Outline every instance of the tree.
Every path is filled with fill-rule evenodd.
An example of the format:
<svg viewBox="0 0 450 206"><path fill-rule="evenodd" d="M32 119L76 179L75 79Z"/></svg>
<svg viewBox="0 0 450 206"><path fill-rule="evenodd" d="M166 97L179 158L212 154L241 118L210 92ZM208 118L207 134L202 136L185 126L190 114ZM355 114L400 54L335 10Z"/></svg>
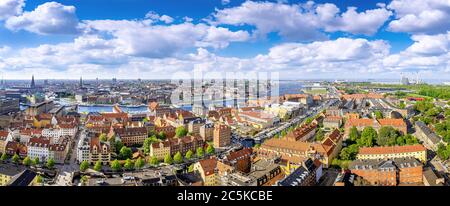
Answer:
<svg viewBox="0 0 450 206"><path fill-rule="evenodd" d="M191 164L188 168L188 172L193 172L194 170L194 164Z"/></svg>
<svg viewBox="0 0 450 206"><path fill-rule="evenodd" d="M145 162L140 156L135 162L135 167L136 169L140 169L144 167L145 166Z"/></svg>
<svg viewBox="0 0 450 206"><path fill-rule="evenodd" d="M155 166L159 164L159 160L154 156L152 156L150 162L151 165Z"/></svg>
<svg viewBox="0 0 450 206"><path fill-rule="evenodd" d="M143 148L144 146L144 154L148 154L150 153L150 149L151 145L153 142L152 138L146 138L144 141Z"/></svg>
<svg viewBox="0 0 450 206"><path fill-rule="evenodd" d="M374 142L378 136L378 135L376 131L373 127L365 127L362 132L361 134L361 138L357 140L357 144L360 146L371 147L373 146Z"/></svg>
<svg viewBox="0 0 450 206"><path fill-rule="evenodd" d="M36 183L40 184L43 183L43 179L41 175L37 175L36 179Z"/></svg>
<svg viewBox="0 0 450 206"><path fill-rule="evenodd" d="M280 135L276 134L275 133L274 138L278 139L280 137L278 136Z"/></svg>
<svg viewBox="0 0 450 206"><path fill-rule="evenodd" d="M53 169L53 168L55 164L55 162L53 158L49 158L47 161L46 166L48 169Z"/></svg>
<svg viewBox="0 0 450 206"><path fill-rule="evenodd" d="M198 147L196 151L197 157L200 158L204 156L204 151L202 147Z"/></svg>
<svg viewBox="0 0 450 206"><path fill-rule="evenodd" d="M163 140L166 139L166 134L162 131L158 133L158 139L159 139Z"/></svg>
<svg viewBox="0 0 450 206"><path fill-rule="evenodd" d="M127 159L132 157L132 152L131 148L129 148L125 146L124 146L120 149L120 153L119 155L120 159Z"/></svg>
<svg viewBox="0 0 450 206"><path fill-rule="evenodd" d="M18 163L20 158L17 154L13 154L15 155L12 157L12 162L14 163Z"/></svg>
<svg viewBox="0 0 450 206"><path fill-rule="evenodd" d="M101 133L99 136L100 141L105 142L107 141L107 135L105 133Z"/></svg>
<svg viewBox="0 0 450 206"><path fill-rule="evenodd" d="M211 144L209 144L206 151L208 155L214 154L215 153L215 149L213 145Z"/></svg>
<svg viewBox="0 0 450 206"><path fill-rule="evenodd" d="M83 161L80 165L80 170L81 172L85 172L89 167L89 162L85 160L86 161Z"/></svg>
<svg viewBox="0 0 450 206"><path fill-rule="evenodd" d="M193 153L190 149L187 153L186 151L185 157L188 161L189 160L192 158Z"/></svg>
<svg viewBox="0 0 450 206"><path fill-rule="evenodd" d="M183 158L180 152L177 152L174 156L174 158L173 159L176 164L179 164L183 162Z"/></svg>
<svg viewBox="0 0 450 206"><path fill-rule="evenodd" d="M284 137L288 134L287 133L284 129L281 133L281 136Z"/></svg>
<svg viewBox="0 0 450 206"><path fill-rule="evenodd" d="M35 166L39 165L40 163L39 158L37 157L35 157L32 162L32 165Z"/></svg>
<svg viewBox="0 0 450 206"><path fill-rule="evenodd" d="M312 123L313 120L315 120L311 117L310 117L306 119L305 123L308 124Z"/></svg>
<svg viewBox="0 0 450 206"><path fill-rule="evenodd" d="M124 145L120 140L116 140L118 141L115 141L114 147L115 146L116 153L120 153L120 151Z"/></svg>
<svg viewBox="0 0 450 206"><path fill-rule="evenodd" d="M397 130L390 126L385 126L380 128L377 139L376 138L377 145L382 146L390 146L395 145L397 137L399 136L399 134Z"/></svg>
<svg viewBox="0 0 450 206"><path fill-rule="evenodd" d="M125 162L124 166L126 170L132 170L134 167L134 165L133 165L131 160L128 158Z"/></svg>
<svg viewBox="0 0 450 206"><path fill-rule="evenodd" d="M324 133L322 129L319 129L316 134L315 139L317 141L322 141L324 137Z"/></svg>
<svg viewBox="0 0 450 206"><path fill-rule="evenodd" d="M22 164L26 166L30 166L31 164L31 159L27 156L22 162Z"/></svg>
<svg viewBox="0 0 450 206"><path fill-rule="evenodd" d="M182 137L186 136L188 132L186 128L184 126L180 126L176 128L176 137Z"/></svg>
<svg viewBox="0 0 450 206"><path fill-rule="evenodd" d="M383 115L381 111L377 110L373 112L375 113L374 114L376 118L377 119L382 119L383 117Z"/></svg>
<svg viewBox="0 0 450 206"><path fill-rule="evenodd" d="M82 185L86 185L88 181L88 176L84 175L83 175L80 180L80 181Z"/></svg>
<svg viewBox="0 0 450 206"><path fill-rule="evenodd" d="M122 167L119 161L117 159L115 160L111 163L111 168L113 171L117 171L121 170Z"/></svg>
<svg viewBox="0 0 450 206"><path fill-rule="evenodd" d="M94 166L94 170L97 171L101 171L102 169L102 162L99 160L97 160Z"/></svg>
<svg viewBox="0 0 450 206"><path fill-rule="evenodd" d="M168 164L172 164L173 162L173 160L170 154L166 154L165 158L164 159L164 163Z"/></svg>
<svg viewBox="0 0 450 206"><path fill-rule="evenodd" d="M3 161L4 161L8 159L8 155L7 157L6 153L3 153L0 158L2 162Z"/></svg>
<svg viewBox="0 0 450 206"><path fill-rule="evenodd" d="M360 136L359 132L355 126L354 126L350 129L349 136L349 137L352 142L356 142L356 140L360 138Z"/></svg>

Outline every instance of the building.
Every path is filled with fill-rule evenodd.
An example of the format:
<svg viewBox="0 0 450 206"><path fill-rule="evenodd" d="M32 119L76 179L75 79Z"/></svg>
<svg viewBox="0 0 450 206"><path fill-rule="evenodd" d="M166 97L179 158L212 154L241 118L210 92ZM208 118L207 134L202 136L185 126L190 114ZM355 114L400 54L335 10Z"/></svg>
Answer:
<svg viewBox="0 0 450 206"><path fill-rule="evenodd" d="M80 138L77 145L77 162L80 163L84 161L88 161L89 163L90 151L90 142L88 138L85 133L80 134Z"/></svg>
<svg viewBox="0 0 450 206"><path fill-rule="evenodd" d="M200 118L201 119L196 119L192 121L191 120L188 124L188 126L187 128L189 133L192 135L197 136L195 135L200 135L200 128L205 124L205 120Z"/></svg>
<svg viewBox="0 0 450 206"><path fill-rule="evenodd" d="M323 121L323 127L328 128L340 128L342 124L342 117L338 116L327 116Z"/></svg>
<svg viewBox="0 0 450 206"><path fill-rule="evenodd" d="M398 158L414 157L422 162L426 162L427 158L427 151L424 146L420 144L414 145L397 146L375 147L364 147L360 148L356 158L364 160L369 159L382 159L387 158L389 159Z"/></svg>
<svg viewBox="0 0 450 206"><path fill-rule="evenodd" d="M377 131L382 127L390 126L398 130L403 134L407 134L407 125L403 119L370 119L366 118L360 119L351 118L349 119L348 119L345 125L346 134L349 134L349 132L352 127L356 127L359 131L361 131L366 127L372 127Z"/></svg>
<svg viewBox="0 0 450 206"><path fill-rule="evenodd" d="M46 138L31 138L27 145L28 152L28 156L32 159L37 158L42 162L44 162L51 158L50 153L50 139Z"/></svg>
<svg viewBox="0 0 450 206"><path fill-rule="evenodd" d="M322 163L324 168L328 168L332 161L338 154L341 148L342 148L343 136L339 131L336 129L326 137L323 141L319 143L315 142L291 141L284 139L280 139L274 138L266 140L255 152L261 157L266 158L270 158L279 157L283 160L295 164L300 164L308 158L317 159Z"/></svg>
<svg viewBox="0 0 450 206"><path fill-rule="evenodd" d="M200 175L204 186L215 186L219 185L219 177L217 173L217 169L216 169L218 161L214 158L210 158L212 159L204 159L194 164L194 171Z"/></svg>
<svg viewBox="0 0 450 206"><path fill-rule="evenodd" d="M170 155L170 141L163 141L161 142L153 143L150 147L150 156L155 157L159 160L163 160L164 159L166 155Z"/></svg>
<svg viewBox="0 0 450 206"><path fill-rule="evenodd" d="M7 142L7 138L9 134L9 132L5 131L0 131L0 153L3 154L5 153L6 144Z"/></svg>
<svg viewBox="0 0 450 206"><path fill-rule="evenodd" d="M10 156L14 156L12 155L18 154L21 158L25 158L28 154L27 146L24 144L14 141L9 141L6 143L5 150L5 154L9 155Z"/></svg>
<svg viewBox="0 0 450 206"><path fill-rule="evenodd" d="M25 111L26 115L31 116L36 116L42 113L46 113L50 111L50 110L54 108L54 102L52 101L46 101L39 103L30 105Z"/></svg>
<svg viewBox="0 0 450 206"><path fill-rule="evenodd" d="M20 111L19 104L19 99L13 98L4 97L0 97L0 115L4 114L13 113L11 112L16 112Z"/></svg>
<svg viewBox="0 0 450 206"><path fill-rule="evenodd" d="M265 128L270 127L279 122L280 122L280 118L277 116L267 112L263 111L255 110L257 111L242 111L238 113L238 116L241 120L246 122L258 129L262 129Z"/></svg>
<svg viewBox="0 0 450 206"><path fill-rule="evenodd" d="M313 186L317 184L316 171L318 169L314 163L315 162L311 159L307 159L300 167L298 167L282 180L277 183L278 186Z"/></svg>
<svg viewBox="0 0 450 206"><path fill-rule="evenodd" d="M442 142L442 139L435 133L424 123L420 121L416 121L418 122L415 122L416 133L417 135L416 136L427 145L431 147L431 149L436 150L437 150L438 144Z"/></svg>
<svg viewBox="0 0 450 206"><path fill-rule="evenodd" d="M129 146L138 145L142 145L144 142L147 137L148 139L148 132L147 128L143 127L135 127L131 128L127 127L129 128L117 128L111 129L111 131L109 135L110 138L114 136L120 139L124 145Z"/></svg>
<svg viewBox="0 0 450 206"><path fill-rule="evenodd" d="M252 165L251 172L247 175L257 184L254 186L270 186L275 185L277 181L283 179L284 175L280 166L272 161L270 160L260 159L255 162Z"/></svg>
<svg viewBox="0 0 450 206"><path fill-rule="evenodd" d="M100 141L99 137L92 137L90 141L89 163L93 165L94 164L98 161L99 161L104 165L108 165L111 160L111 154L109 142L104 142Z"/></svg>
<svg viewBox="0 0 450 206"><path fill-rule="evenodd" d="M178 138L174 138L166 140L166 141L170 141L170 153L172 156L179 152L183 155L185 155L187 151L191 151L195 152L197 148L201 147L202 149L205 145L205 143L201 137L197 136L184 136L186 137Z"/></svg>
<svg viewBox="0 0 450 206"><path fill-rule="evenodd" d="M410 157L403 157L405 158L383 159L359 159L352 162L349 166L350 171L368 181L371 185L394 186L401 184L404 185L421 184L422 182L423 174L422 170L423 166L417 159Z"/></svg>
<svg viewBox="0 0 450 206"><path fill-rule="evenodd" d="M222 160L224 163L229 165L233 167L236 171L239 171L243 173L249 173L251 170L252 158L253 152L251 148L245 148L240 150L232 152L228 155Z"/></svg>
<svg viewBox="0 0 450 206"><path fill-rule="evenodd" d="M37 173L31 170L27 169L24 170L24 171L14 176L7 184L7 186L33 186L38 184L37 181L37 177L38 177Z"/></svg>
<svg viewBox="0 0 450 206"><path fill-rule="evenodd" d="M229 146L231 143L231 129L229 126L222 124L218 124L214 127L213 138L213 143L215 148L220 148Z"/></svg>
<svg viewBox="0 0 450 206"><path fill-rule="evenodd" d="M11 164L2 163L1 165L0 163L0 186L5 186L17 175L18 175L24 171L27 168L21 165Z"/></svg>
<svg viewBox="0 0 450 206"><path fill-rule="evenodd" d="M314 135L317 129L317 124L311 123L313 124L304 124L301 126L295 129L291 132L286 135L286 140L291 141L307 141L311 139Z"/></svg>
<svg viewBox="0 0 450 206"><path fill-rule="evenodd" d="M213 140L214 128L214 124L212 123L206 123L200 127L199 135L201 136L204 141L211 141Z"/></svg>
<svg viewBox="0 0 450 206"><path fill-rule="evenodd" d="M308 94L285 94L284 96L284 100L287 101L299 102L305 105L310 106L313 104L313 99L312 95Z"/></svg>
<svg viewBox="0 0 450 206"><path fill-rule="evenodd" d="M433 171L431 167L425 167L423 171L423 182L425 186L444 186L445 182L445 180L442 176L437 174Z"/></svg>

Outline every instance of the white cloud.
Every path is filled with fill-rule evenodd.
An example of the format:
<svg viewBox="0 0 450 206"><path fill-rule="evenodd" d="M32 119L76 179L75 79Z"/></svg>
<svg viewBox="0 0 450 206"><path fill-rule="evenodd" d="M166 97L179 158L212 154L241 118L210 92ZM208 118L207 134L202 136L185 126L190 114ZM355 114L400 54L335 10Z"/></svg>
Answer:
<svg viewBox="0 0 450 206"><path fill-rule="evenodd" d="M390 22L388 30L396 32L405 32L417 34L431 34L444 33L450 30L450 1L446 0L393 0L387 7L395 12L396 19Z"/></svg>
<svg viewBox="0 0 450 206"><path fill-rule="evenodd" d="M230 3L232 1L230 0L221 0L222 5L226 5Z"/></svg>
<svg viewBox="0 0 450 206"><path fill-rule="evenodd" d="M25 12L19 16L15 16L8 18L5 25L8 29L16 31L19 30L25 30L39 34L76 34L80 32L78 20L76 14L75 15L76 8L72 6L66 6L56 2L48 2L38 6L34 11L29 12Z"/></svg>
<svg viewBox="0 0 450 206"><path fill-rule="evenodd" d="M332 4L327 3L322 5L317 6L316 11L321 22L326 31L330 32L341 31L356 34L360 34L371 35L375 34L378 30L384 23L393 14L384 8L380 8L366 11L358 13L356 7L348 7L346 12L339 15L340 11L339 8Z"/></svg>
<svg viewBox="0 0 450 206"><path fill-rule="evenodd" d="M395 70L409 70L416 71L431 70L437 72L445 70L448 66L450 61L450 32L447 32L447 34L429 35L415 35L411 37L415 42L409 47L405 50L397 54L391 55L384 60L384 65L388 68Z"/></svg>
<svg viewBox="0 0 450 206"><path fill-rule="evenodd" d="M149 57L156 58L160 58L174 55L183 50L195 47L206 47L223 48L228 46L229 42L240 42L245 41L250 37L247 31L230 31L230 29L211 26L204 24L194 24L187 22L181 24L161 25L149 25L143 21L130 21L124 20L120 21L108 20L100 20L98 21L86 21L84 22L91 31L107 32L114 36L113 40L118 49L129 55Z"/></svg>
<svg viewBox="0 0 450 206"><path fill-rule="evenodd" d="M153 11L148 12L145 16L145 18L152 19L150 20L157 21L161 21L167 24L169 24L173 22L174 20L173 18L167 15L163 15L161 16L155 12Z"/></svg>
<svg viewBox="0 0 450 206"><path fill-rule="evenodd" d="M0 3L0 20L3 20L8 18L12 16L18 15L22 13L22 10L25 5L25 4L24 0L1 0Z"/></svg>
<svg viewBox="0 0 450 206"><path fill-rule="evenodd" d="M316 4L311 1L304 4L294 4L290 5L281 3L245 1L241 6L230 8L226 8L222 10L218 10L209 21L218 24L227 24L240 26L245 25L250 25L256 27L255 33L260 36L264 36L271 32L277 32L282 36L290 40L313 40L324 39L327 37L319 30L324 30L330 32L341 31L354 34L358 34L373 35L388 19L392 13L384 8L373 9L358 13L355 7L349 7L346 12L341 13L339 8L332 4Z"/></svg>

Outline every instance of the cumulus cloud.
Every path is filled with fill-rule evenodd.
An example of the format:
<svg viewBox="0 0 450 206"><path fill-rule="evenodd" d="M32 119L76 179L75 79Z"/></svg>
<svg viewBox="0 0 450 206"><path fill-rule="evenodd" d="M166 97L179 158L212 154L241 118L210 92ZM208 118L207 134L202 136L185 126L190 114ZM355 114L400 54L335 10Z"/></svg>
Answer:
<svg viewBox="0 0 450 206"><path fill-rule="evenodd" d="M228 46L229 42L238 42L245 41L250 37L247 31L232 31L226 28L211 26L204 24L193 24L189 22L185 22L181 24L161 25L150 25L143 21L132 21L124 20L120 21L108 20L99 20L97 21L86 21L85 23L89 29L100 32L106 32L110 34L115 38L112 41L116 44L118 49L129 55L156 58L171 56L185 49L196 47L204 47L223 48Z"/></svg>
<svg viewBox="0 0 450 206"><path fill-rule="evenodd" d="M18 15L22 13L22 10L25 5L25 4L24 0L4 0L0 1L0 20L3 20L8 18L14 16Z"/></svg>
<svg viewBox="0 0 450 206"><path fill-rule="evenodd" d="M48 2L38 6L34 11L25 12L19 16L14 16L7 19L5 25L8 29L16 31L19 30L25 30L39 34L76 34L80 32L78 19L76 15L76 8L73 6L66 6L56 2Z"/></svg>
<svg viewBox="0 0 450 206"><path fill-rule="evenodd" d="M393 0L387 7L395 12L396 19L390 22L388 29L395 32L406 32L416 34L434 34L447 32L450 28L450 1L446 0Z"/></svg>
<svg viewBox="0 0 450 206"><path fill-rule="evenodd" d="M384 66L391 69L398 70L411 70L416 71L431 70L436 72L444 70L448 68L450 61L450 31L445 34L431 35L415 35L411 37L415 42L409 47L405 50L397 54L393 54L385 58L384 62Z"/></svg>
<svg viewBox="0 0 450 206"><path fill-rule="evenodd" d="M160 21L165 23L168 24L172 23L174 20L173 18L167 15L163 15L161 16L155 12L153 11L148 12L145 16L145 18L152 19L150 20L156 21Z"/></svg>
<svg viewBox="0 0 450 206"><path fill-rule="evenodd" d="M241 6L218 10L209 21L218 24L227 24L239 26L246 25L256 26L255 34L263 36L271 32L277 32L282 36L290 40L301 40L308 41L313 40L324 39L327 37L319 30L324 30L330 32L341 31L354 34L358 34L373 35L388 19L391 15L391 12L382 7L358 13L355 7L349 7L346 12L342 13L336 5L328 3L326 4L316 4L312 1L302 4L292 4L292 5L281 3L245 1Z"/></svg>

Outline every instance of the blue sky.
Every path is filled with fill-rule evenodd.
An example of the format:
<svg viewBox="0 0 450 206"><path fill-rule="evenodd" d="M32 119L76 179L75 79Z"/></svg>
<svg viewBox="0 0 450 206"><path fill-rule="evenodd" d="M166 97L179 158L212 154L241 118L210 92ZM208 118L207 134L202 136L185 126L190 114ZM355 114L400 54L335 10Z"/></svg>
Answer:
<svg viewBox="0 0 450 206"><path fill-rule="evenodd" d="M63 0L56 1L39 0L0 0L0 72L5 78L18 79L34 74L39 79L75 79L82 75L86 78L170 78L174 76L190 74L194 71L242 73L261 72L279 72L281 79L326 78L399 78L400 73L413 76L418 72L425 78L450 78L450 22L450 2L446 0L344 0L321 0L311 1L293 0L263 1L221 0Z"/></svg>

